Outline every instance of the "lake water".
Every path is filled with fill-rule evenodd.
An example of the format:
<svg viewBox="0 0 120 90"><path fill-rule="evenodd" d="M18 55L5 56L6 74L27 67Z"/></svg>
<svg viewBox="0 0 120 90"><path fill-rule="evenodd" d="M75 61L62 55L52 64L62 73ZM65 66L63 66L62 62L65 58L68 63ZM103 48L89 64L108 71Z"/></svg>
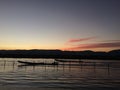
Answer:
<svg viewBox="0 0 120 90"><path fill-rule="evenodd" d="M59 63L62 65L51 66L53 65L48 65L30 66L22 66L19 62L18 64L17 60L27 61L42 62L46 62L50 63L54 61L54 59L36 59L12 58L0 58L0 86L4 86L21 87L38 87L42 88L46 87L51 88L49 87L56 88L79 88L98 87L102 87L115 88L119 89L120 87L120 61L112 60L81 60L84 62L75 63L69 62L71 63Z"/></svg>

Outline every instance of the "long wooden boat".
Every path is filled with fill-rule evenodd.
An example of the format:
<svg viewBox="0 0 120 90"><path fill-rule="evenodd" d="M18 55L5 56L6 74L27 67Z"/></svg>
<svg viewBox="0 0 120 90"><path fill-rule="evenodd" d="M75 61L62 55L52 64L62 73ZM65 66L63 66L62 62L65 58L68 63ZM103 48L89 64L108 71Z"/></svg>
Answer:
<svg viewBox="0 0 120 90"><path fill-rule="evenodd" d="M34 62L22 61L17 61L20 63L27 65L58 65L58 62L49 63L39 62L41 63Z"/></svg>
<svg viewBox="0 0 120 90"><path fill-rule="evenodd" d="M60 62L84 62L80 60L78 59L74 59L76 60L72 59L55 59L55 61Z"/></svg>

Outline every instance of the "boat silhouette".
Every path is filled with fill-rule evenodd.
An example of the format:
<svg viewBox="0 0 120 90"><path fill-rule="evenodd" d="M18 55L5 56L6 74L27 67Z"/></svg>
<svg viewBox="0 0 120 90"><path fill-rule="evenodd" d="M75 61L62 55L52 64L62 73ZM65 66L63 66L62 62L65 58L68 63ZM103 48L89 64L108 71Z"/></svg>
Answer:
<svg viewBox="0 0 120 90"><path fill-rule="evenodd" d="M77 60L73 59L75 60L71 59L55 59L55 61L60 62L84 62L79 59L75 59Z"/></svg>
<svg viewBox="0 0 120 90"><path fill-rule="evenodd" d="M39 63L35 62L23 61L18 61L18 62L23 64L26 65L58 65L58 62L48 63L41 62Z"/></svg>

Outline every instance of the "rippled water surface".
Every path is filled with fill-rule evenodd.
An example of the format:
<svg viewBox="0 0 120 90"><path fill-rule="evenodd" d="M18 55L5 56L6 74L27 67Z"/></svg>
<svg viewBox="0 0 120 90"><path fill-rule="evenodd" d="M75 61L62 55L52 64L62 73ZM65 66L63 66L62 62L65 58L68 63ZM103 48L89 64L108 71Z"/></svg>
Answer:
<svg viewBox="0 0 120 90"><path fill-rule="evenodd" d="M33 87L79 87L97 87L120 87L120 61L112 60L81 60L84 62L74 63L59 63L62 65L51 66L53 65L48 65L30 66L24 66L17 62L17 60L27 61L42 62L53 62L53 59L26 59L20 58L22 59L12 58L0 58L0 86L15 86L28 87L26 86Z"/></svg>

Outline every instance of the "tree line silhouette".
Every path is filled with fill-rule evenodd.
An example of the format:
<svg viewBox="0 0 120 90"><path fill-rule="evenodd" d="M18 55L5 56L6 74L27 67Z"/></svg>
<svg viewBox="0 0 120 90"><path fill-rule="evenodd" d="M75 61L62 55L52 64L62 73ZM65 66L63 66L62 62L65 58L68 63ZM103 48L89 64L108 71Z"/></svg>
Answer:
<svg viewBox="0 0 120 90"><path fill-rule="evenodd" d="M54 50L39 50L36 49L32 50L0 50L0 57L3 58L65 58L70 59L68 58L73 59L107 59L105 60L109 59L109 60L111 59L120 60L120 49L116 50L114 50L107 52L96 52L88 50L86 51L70 51Z"/></svg>

